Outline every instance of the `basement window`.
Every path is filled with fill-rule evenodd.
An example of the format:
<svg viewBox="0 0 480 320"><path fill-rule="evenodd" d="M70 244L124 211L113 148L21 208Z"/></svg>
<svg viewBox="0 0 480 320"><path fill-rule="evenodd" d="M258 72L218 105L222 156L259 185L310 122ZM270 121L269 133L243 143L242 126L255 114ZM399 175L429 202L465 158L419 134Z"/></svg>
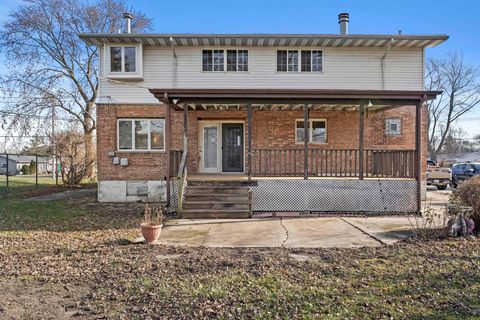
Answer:
<svg viewBox="0 0 480 320"><path fill-rule="evenodd" d="M401 135L401 119L397 118L392 118L390 119L386 119L385 122L386 130L385 128L386 135L391 136L397 136Z"/></svg>
<svg viewBox="0 0 480 320"><path fill-rule="evenodd" d="M137 151L165 151L165 119L119 119L117 129L118 150Z"/></svg>

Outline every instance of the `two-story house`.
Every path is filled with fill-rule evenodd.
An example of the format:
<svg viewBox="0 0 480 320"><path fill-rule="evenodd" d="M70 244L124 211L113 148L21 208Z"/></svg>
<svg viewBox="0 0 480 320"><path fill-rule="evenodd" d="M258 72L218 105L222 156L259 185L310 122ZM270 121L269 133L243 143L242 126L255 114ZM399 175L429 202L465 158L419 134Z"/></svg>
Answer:
<svg viewBox="0 0 480 320"><path fill-rule="evenodd" d="M117 202L145 200L166 202L170 210L179 212L185 217L249 217L252 212L274 211L386 213L419 211L424 179L426 152L426 103L439 93L424 90L425 49L436 46L447 39L447 35L416 35L348 34L348 14L339 14L340 34L138 34L129 32L116 34L81 34L80 39L98 48L100 60L99 92L97 104L98 201Z"/></svg>

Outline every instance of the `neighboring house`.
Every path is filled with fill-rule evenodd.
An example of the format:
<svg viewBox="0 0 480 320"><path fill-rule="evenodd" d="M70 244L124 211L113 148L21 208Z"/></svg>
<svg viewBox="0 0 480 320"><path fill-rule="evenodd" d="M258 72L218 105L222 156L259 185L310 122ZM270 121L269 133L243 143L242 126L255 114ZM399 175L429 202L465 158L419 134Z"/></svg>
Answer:
<svg viewBox="0 0 480 320"><path fill-rule="evenodd" d="M251 211L367 212L415 212L420 210L421 191L425 188L426 134L426 101L434 99L440 92L424 91L425 49L440 44L449 37L444 35L348 35L348 14L340 14L340 34L134 34L79 34L81 40L98 48L100 64L97 121L99 201L166 201L170 209L180 211L184 217L232 217L249 216ZM187 171L181 167L182 151L187 157Z"/></svg>
<svg viewBox="0 0 480 320"><path fill-rule="evenodd" d="M466 152L462 153L444 154L440 154L436 157L443 167L444 166L449 167L455 163L470 162L480 162L480 152Z"/></svg>
<svg viewBox="0 0 480 320"><path fill-rule="evenodd" d="M12 159L9 158L7 164L7 157L4 155L0 155L0 175L6 175L8 169L8 175L15 175L19 173L16 167L16 161Z"/></svg>
<svg viewBox="0 0 480 320"><path fill-rule="evenodd" d="M9 167L13 164L15 166L11 167L16 170L17 174L21 172L21 170L24 165L29 165L33 162L38 161L37 166L38 173L43 174L47 173L51 173L52 167L52 159L48 157L44 157L38 156L38 159L36 156L24 155L8 155L9 163ZM0 155L0 163L6 164L6 155ZM9 173L12 172L9 168Z"/></svg>

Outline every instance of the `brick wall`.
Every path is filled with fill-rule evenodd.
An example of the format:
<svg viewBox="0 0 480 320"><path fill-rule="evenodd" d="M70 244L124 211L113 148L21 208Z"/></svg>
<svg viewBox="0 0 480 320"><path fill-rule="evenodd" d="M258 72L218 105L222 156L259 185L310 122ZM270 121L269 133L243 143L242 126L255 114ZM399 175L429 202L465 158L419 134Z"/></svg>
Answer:
<svg viewBox="0 0 480 320"><path fill-rule="evenodd" d="M150 105L124 106L116 105L98 105L97 110L97 159L98 177L99 181L112 180L164 180L166 173L166 156L164 152L116 152L116 156L123 158L128 158L129 164L126 168L112 163L112 158L108 156L108 152L113 152L117 150L117 119L122 118L157 118L165 117L165 106L158 105L154 106Z"/></svg>
<svg viewBox="0 0 480 320"><path fill-rule="evenodd" d="M117 152L117 156L129 158L129 167L122 167L112 164L112 158L107 156L109 151L116 151L116 127L118 118L149 118L164 117L166 112L165 106L159 105L130 105L126 106L114 105L99 105L97 112L97 135L98 169L99 180L157 180L164 179L166 172L166 153L152 152ZM366 113L365 118L365 134L364 138L365 148L394 149L415 149L415 106L407 106L383 111ZM253 111L252 125L252 148L282 147L301 147L303 144L295 144L295 119L303 119L303 111ZM317 148L358 148L359 126L359 113L331 111L326 112L312 111L309 118L327 119L327 144L309 146ZM190 173L198 172L200 157L198 150L199 123L203 120L239 120L247 122L247 113L243 111L189 111L188 126L189 151L188 168ZM183 111L171 111L171 149L183 149ZM385 136L385 118L402 118L402 136ZM426 146L427 136L423 134L423 147L422 158L426 160ZM423 123L424 133L426 132L426 110L424 110Z"/></svg>

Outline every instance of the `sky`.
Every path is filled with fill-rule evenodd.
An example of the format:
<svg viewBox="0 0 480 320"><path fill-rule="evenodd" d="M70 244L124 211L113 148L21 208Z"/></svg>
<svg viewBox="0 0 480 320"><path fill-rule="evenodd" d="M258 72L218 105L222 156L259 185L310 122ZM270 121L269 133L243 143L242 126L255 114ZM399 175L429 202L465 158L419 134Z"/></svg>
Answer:
<svg viewBox="0 0 480 320"><path fill-rule="evenodd" d="M387 1L361 0L330 0L296 1L244 0L240 2L220 0L208 1L189 0L177 1L127 0L131 7L147 14L155 23L152 32L165 33L338 33L339 29L337 15L341 12L348 12L350 16L349 33L379 33L396 34L400 30L405 34L447 34L451 39L436 47L427 49L427 57L442 58L450 52L461 51L467 63L480 66L480 20L478 16L480 9L480 0L463 0L459 1L443 0L430 1L420 0ZM480 133L480 106L468 115L458 125L468 132L469 137ZM8 0L0 0L0 12L5 13L17 7L20 1ZM3 69L2 57L0 55L0 74ZM4 13L0 18L0 22L6 17Z"/></svg>

